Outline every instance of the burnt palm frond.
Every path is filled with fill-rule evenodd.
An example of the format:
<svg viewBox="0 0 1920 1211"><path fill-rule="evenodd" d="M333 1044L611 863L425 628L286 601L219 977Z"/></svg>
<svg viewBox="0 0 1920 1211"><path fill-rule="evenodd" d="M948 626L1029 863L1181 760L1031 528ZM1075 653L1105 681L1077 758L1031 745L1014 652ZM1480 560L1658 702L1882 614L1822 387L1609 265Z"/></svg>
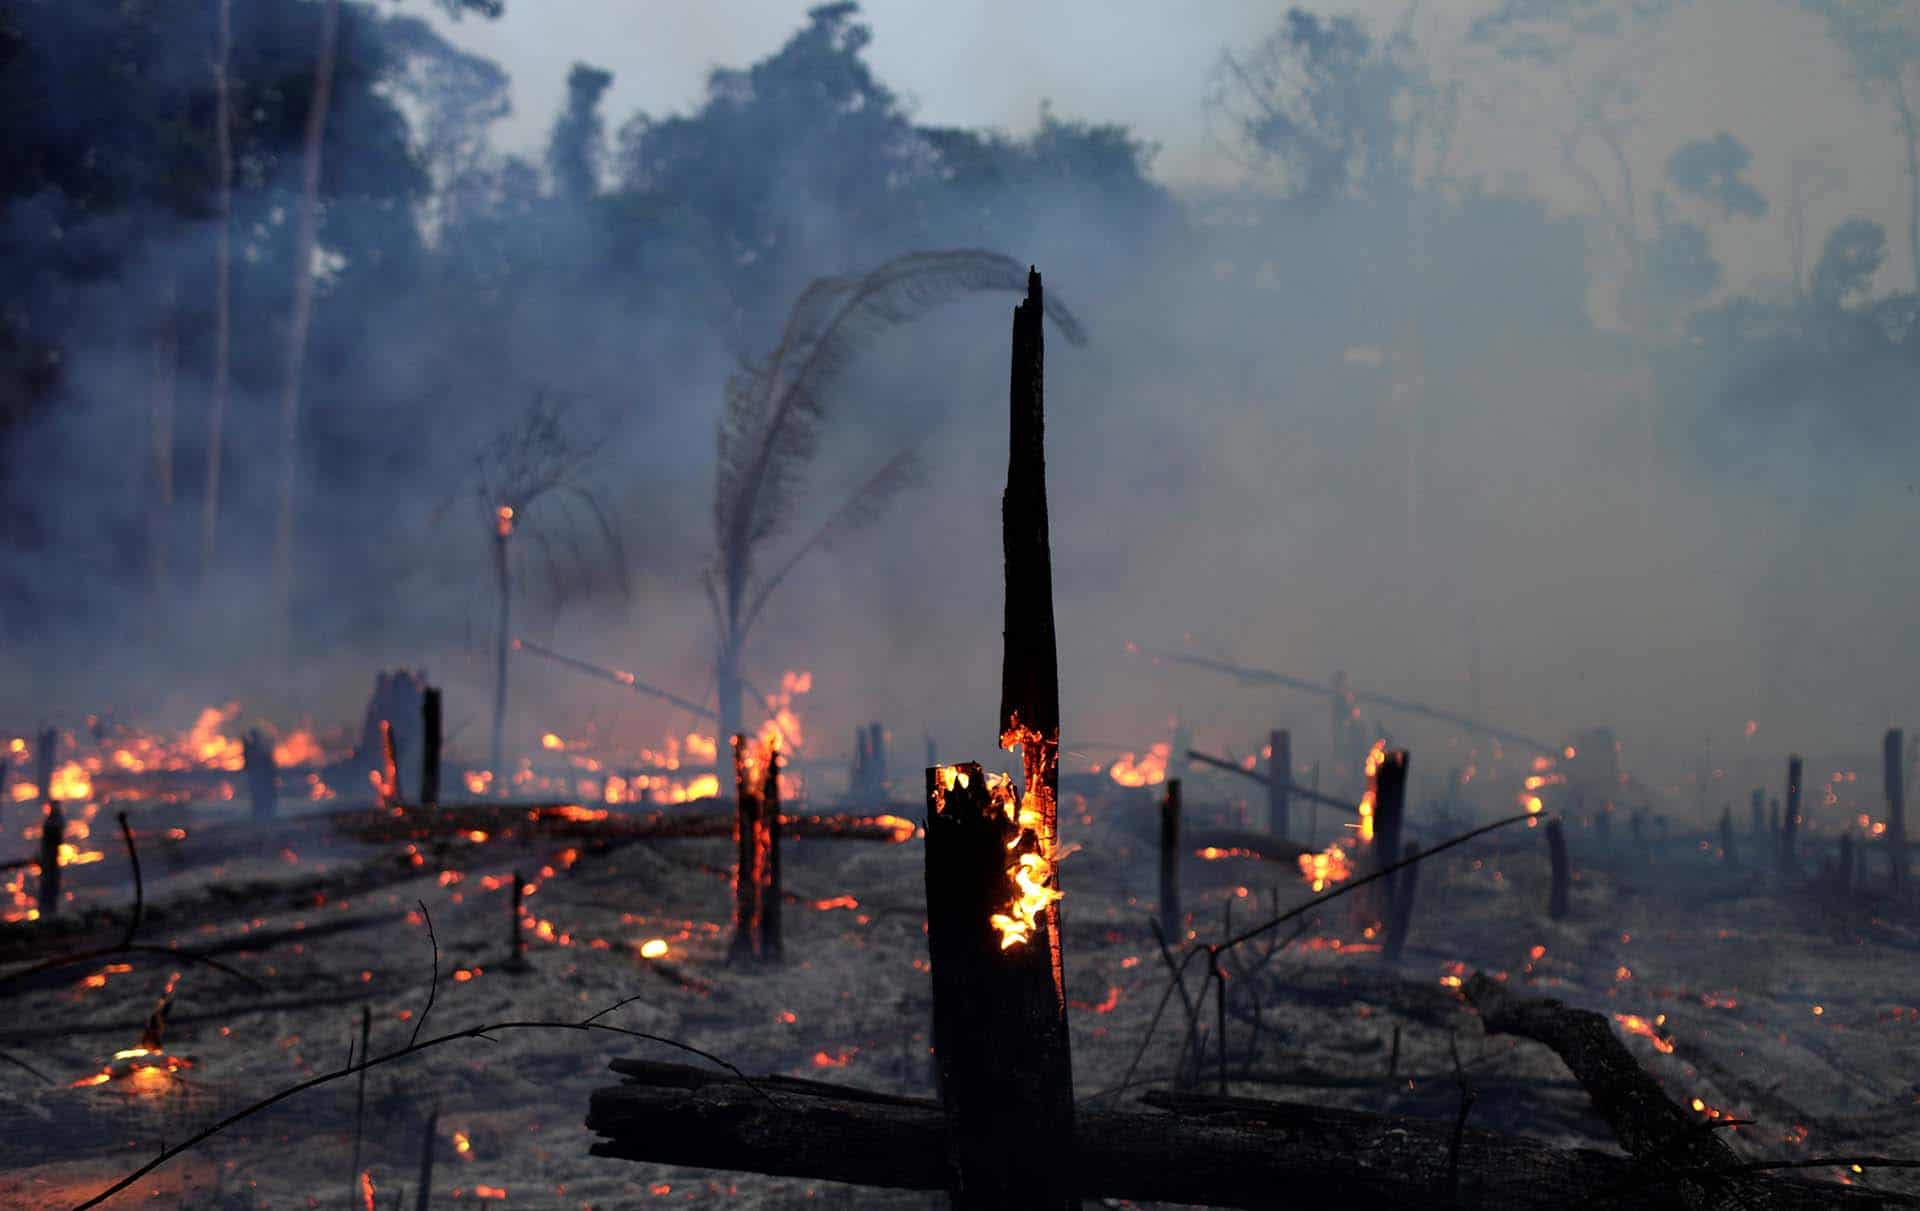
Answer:
<svg viewBox="0 0 1920 1211"><path fill-rule="evenodd" d="M902 450L889 459L863 483L769 576L759 585L742 626L750 627L772 593L798 563L813 551L831 548L855 535L877 519L890 501L906 489L920 472L919 458L911 450Z"/></svg>
<svg viewBox="0 0 1920 1211"><path fill-rule="evenodd" d="M779 535L788 522L817 449L827 415L829 394L852 361L879 333L917 318L933 307L976 292L1025 290L1026 267L1010 257L978 249L905 254L864 275L822 278L810 285L796 302L778 346L764 361L746 364L727 386L726 406L719 428L714 520L727 600L736 609L744 598L751 549ZM1084 329L1068 309L1050 298L1047 312L1071 344L1085 343Z"/></svg>

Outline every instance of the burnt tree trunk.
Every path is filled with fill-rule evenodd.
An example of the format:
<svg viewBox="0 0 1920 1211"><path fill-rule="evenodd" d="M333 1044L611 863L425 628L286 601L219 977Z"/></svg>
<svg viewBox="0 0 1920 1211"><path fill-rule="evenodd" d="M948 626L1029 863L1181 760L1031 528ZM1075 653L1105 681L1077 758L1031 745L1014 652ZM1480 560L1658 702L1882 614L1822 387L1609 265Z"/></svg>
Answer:
<svg viewBox="0 0 1920 1211"><path fill-rule="evenodd" d="M1883 772L1888 814L1886 840L1891 876L1891 889L1896 896L1904 894L1908 876L1908 861L1904 811L1904 739L1902 729L1888 729L1883 742Z"/></svg>
<svg viewBox="0 0 1920 1211"><path fill-rule="evenodd" d="M1292 780L1292 765L1290 731L1273 729L1270 733L1270 747L1268 767L1268 787L1269 831L1278 837L1291 836L1289 790Z"/></svg>
<svg viewBox="0 0 1920 1211"><path fill-rule="evenodd" d="M439 803L441 772L441 755L443 738L441 690L429 687L422 691L422 758L419 803L425 806L433 806Z"/></svg>
<svg viewBox="0 0 1920 1211"><path fill-rule="evenodd" d="M753 959L758 948L761 884L761 792L752 773L747 738L736 733L731 739L736 791L735 835L736 863L734 878L733 933L728 955L729 962Z"/></svg>
<svg viewBox="0 0 1920 1211"><path fill-rule="evenodd" d="M1181 780L1174 779L1167 782L1160 813L1159 852L1159 918L1164 936L1176 947L1184 937L1179 894L1181 788Z"/></svg>
<svg viewBox="0 0 1920 1211"><path fill-rule="evenodd" d="M1551 882L1549 902L1549 917L1559 921L1567 916L1569 908L1569 887L1570 875L1568 855L1563 828L1558 817L1547 820L1545 829L1551 868Z"/></svg>
<svg viewBox="0 0 1920 1211"><path fill-rule="evenodd" d="M770 746L763 784L761 822L764 856L764 889L761 897L760 954L763 959L777 963L783 959L781 820L781 798L779 784L780 753L777 747Z"/></svg>
<svg viewBox="0 0 1920 1211"><path fill-rule="evenodd" d="M973 763L927 770L926 897L934 1008L934 1045L946 1121L945 1142L953 1201L956 1208L1077 1208L1072 1179L1074 1112L1064 989L1060 974L1058 905L1043 902L1026 918L1016 906L1024 894L1015 872L1027 874L1034 859L1050 863L1046 838L1011 818L1011 791L1003 784L990 788L980 765Z"/></svg>
<svg viewBox="0 0 1920 1211"><path fill-rule="evenodd" d="M1789 757L1785 808L1781 817L1779 840L1779 858L1781 874L1789 877L1797 871L1796 832L1800 818L1802 771L1802 760L1797 754Z"/></svg>

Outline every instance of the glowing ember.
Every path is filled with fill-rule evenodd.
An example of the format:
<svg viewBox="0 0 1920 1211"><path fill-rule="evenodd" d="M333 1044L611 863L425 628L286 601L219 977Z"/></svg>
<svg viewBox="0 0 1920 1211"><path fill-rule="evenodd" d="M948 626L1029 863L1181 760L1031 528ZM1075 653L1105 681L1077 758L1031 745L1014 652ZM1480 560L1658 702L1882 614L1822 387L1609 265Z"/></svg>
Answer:
<svg viewBox="0 0 1920 1211"><path fill-rule="evenodd" d="M653 938L647 940L640 945L639 952L642 957L648 959L655 959L663 957L667 954L669 949L668 944L663 938Z"/></svg>
<svg viewBox="0 0 1920 1211"><path fill-rule="evenodd" d="M1367 755L1364 768L1366 788L1358 805L1359 819L1357 829L1360 843L1371 844L1374 837L1374 814L1376 798L1377 771L1385 756L1387 742L1380 740L1374 743Z"/></svg>
<svg viewBox="0 0 1920 1211"><path fill-rule="evenodd" d="M1661 1054L1671 1054L1674 1049L1673 1043L1658 1033L1653 1025L1637 1015L1625 1014L1615 1014L1614 1018L1627 1032L1649 1039Z"/></svg>
<svg viewBox="0 0 1920 1211"><path fill-rule="evenodd" d="M1346 849L1337 842L1318 853L1300 855L1298 861L1302 876L1316 893L1324 891L1331 884L1341 882L1351 877L1352 871Z"/></svg>
<svg viewBox="0 0 1920 1211"><path fill-rule="evenodd" d="M988 787L995 803L1001 807L1018 830L1008 849L1016 852L1027 842L1033 848L1019 853L1015 864L1006 870L1017 886L1014 900L1005 913L994 914L989 921L1001 933L1001 950L1026 942L1038 924L1039 915L1064 896L1053 888L1055 843L1047 828L1044 806L1045 784L1031 777L1026 792L1016 805L1010 777L988 775ZM1015 742L1028 746L1040 738L1023 733ZM1007 736L1002 736L1002 747L1011 747Z"/></svg>
<svg viewBox="0 0 1920 1211"><path fill-rule="evenodd" d="M1108 776L1117 784L1129 787L1140 787L1160 784L1165 780L1167 763L1170 755L1170 744L1163 742L1152 745L1146 754L1137 759L1131 751L1113 762L1108 770Z"/></svg>

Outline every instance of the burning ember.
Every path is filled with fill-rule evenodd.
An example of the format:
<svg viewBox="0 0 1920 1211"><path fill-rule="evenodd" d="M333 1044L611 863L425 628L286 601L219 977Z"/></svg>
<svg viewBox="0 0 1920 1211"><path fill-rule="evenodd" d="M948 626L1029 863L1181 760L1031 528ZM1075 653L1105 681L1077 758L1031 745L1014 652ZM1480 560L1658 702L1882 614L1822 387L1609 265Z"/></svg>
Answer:
<svg viewBox="0 0 1920 1211"><path fill-rule="evenodd" d="M1013 899L1004 912L992 914L990 922L1000 935L1002 951L1027 942L1038 925L1040 914L1064 896L1051 886L1054 876L1055 839L1048 835L1042 803L1044 783L1035 778L1025 794L1016 802L1011 776L1004 774L988 774L987 785L993 804L1002 810L1017 829L1007 848L1018 855L1006 872L1017 888ZM943 793L969 784L969 775L952 766L940 766L939 771L939 790ZM944 805L944 799L936 800L936 811Z"/></svg>
<svg viewBox="0 0 1920 1211"><path fill-rule="evenodd" d="M1652 1042L1658 1052L1670 1055L1674 1050L1673 1043L1656 1030L1656 1025L1663 1025L1665 1015L1659 1015L1652 1024L1637 1015L1627 1014L1615 1014L1614 1018L1629 1033L1641 1036Z"/></svg>
<svg viewBox="0 0 1920 1211"><path fill-rule="evenodd" d="M1329 885L1347 880L1353 873L1346 848L1336 841L1321 852L1300 855L1298 861L1303 878L1308 882L1315 893L1323 892Z"/></svg>
<svg viewBox="0 0 1920 1211"><path fill-rule="evenodd" d="M1130 752L1115 760L1108 768L1108 776L1117 784L1128 787L1141 787L1160 784L1165 781L1167 763L1171 752L1170 743L1162 742L1153 745L1146 754L1138 759Z"/></svg>
<svg viewBox="0 0 1920 1211"><path fill-rule="evenodd" d="M1366 780L1366 788L1358 806L1359 819L1357 827L1359 840L1364 844L1371 844L1374 837L1374 811L1376 799L1376 781L1377 771L1385 756L1386 742L1380 739L1370 748L1365 760L1364 773Z"/></svg>

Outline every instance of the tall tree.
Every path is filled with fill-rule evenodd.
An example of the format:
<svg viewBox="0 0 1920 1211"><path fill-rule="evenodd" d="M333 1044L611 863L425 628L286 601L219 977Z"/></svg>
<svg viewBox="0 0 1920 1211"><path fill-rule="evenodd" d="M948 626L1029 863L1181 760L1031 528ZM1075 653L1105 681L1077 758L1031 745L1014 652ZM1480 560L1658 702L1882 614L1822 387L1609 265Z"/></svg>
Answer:
<svg viewBox="0 0 1920 1211"><path fill-rule="evenodd" d="M314 253L316 248L322 151L335 68L341 0L325 0L305 135L301 199L293 261L294 284L279 424L279 490L273 576L275 668L284 673L292 659L293 548L295 533L295 481L298 458L298 408L315 285Z"/></svg>
<svg viewBox="0 0 1920 1211"><path fill-rule="evenodd" d="M216 0L217 41L213 60L216 194L215 221L214 341L211 391L208 410L206 462L200 537L200 576L204 584L211 575L216 552L223 446L223 428L228 401L232 337L231 309L232 297L231 255L233 188L232 103L230 81L232 50L232 0Z"/></svg>
<svg viewBox="0 0 1920 1211"><path fill-rule="evenodd" d="M1883 100L1892 107L1903 144L1908 190L1908 244L1914 291L1920 294L1920 115L1916 111L1913 76L1920 67L1920 13L1912 5L1886 0L1802 0L1803 7L1825 18L1831 37L1849 56L1857 83L1868 100Z"/></svg>
<svg viewBox="0 0 1920 1211"><path fill-rule="evenodd" d="M613 80L611 73L584 63L575 63L568 77L568 100L552 131L547 150L548 168L560 197L577 203L590 199L599 191L602 162L604 155L604 124L599 111L601 99Z"/></svg>

